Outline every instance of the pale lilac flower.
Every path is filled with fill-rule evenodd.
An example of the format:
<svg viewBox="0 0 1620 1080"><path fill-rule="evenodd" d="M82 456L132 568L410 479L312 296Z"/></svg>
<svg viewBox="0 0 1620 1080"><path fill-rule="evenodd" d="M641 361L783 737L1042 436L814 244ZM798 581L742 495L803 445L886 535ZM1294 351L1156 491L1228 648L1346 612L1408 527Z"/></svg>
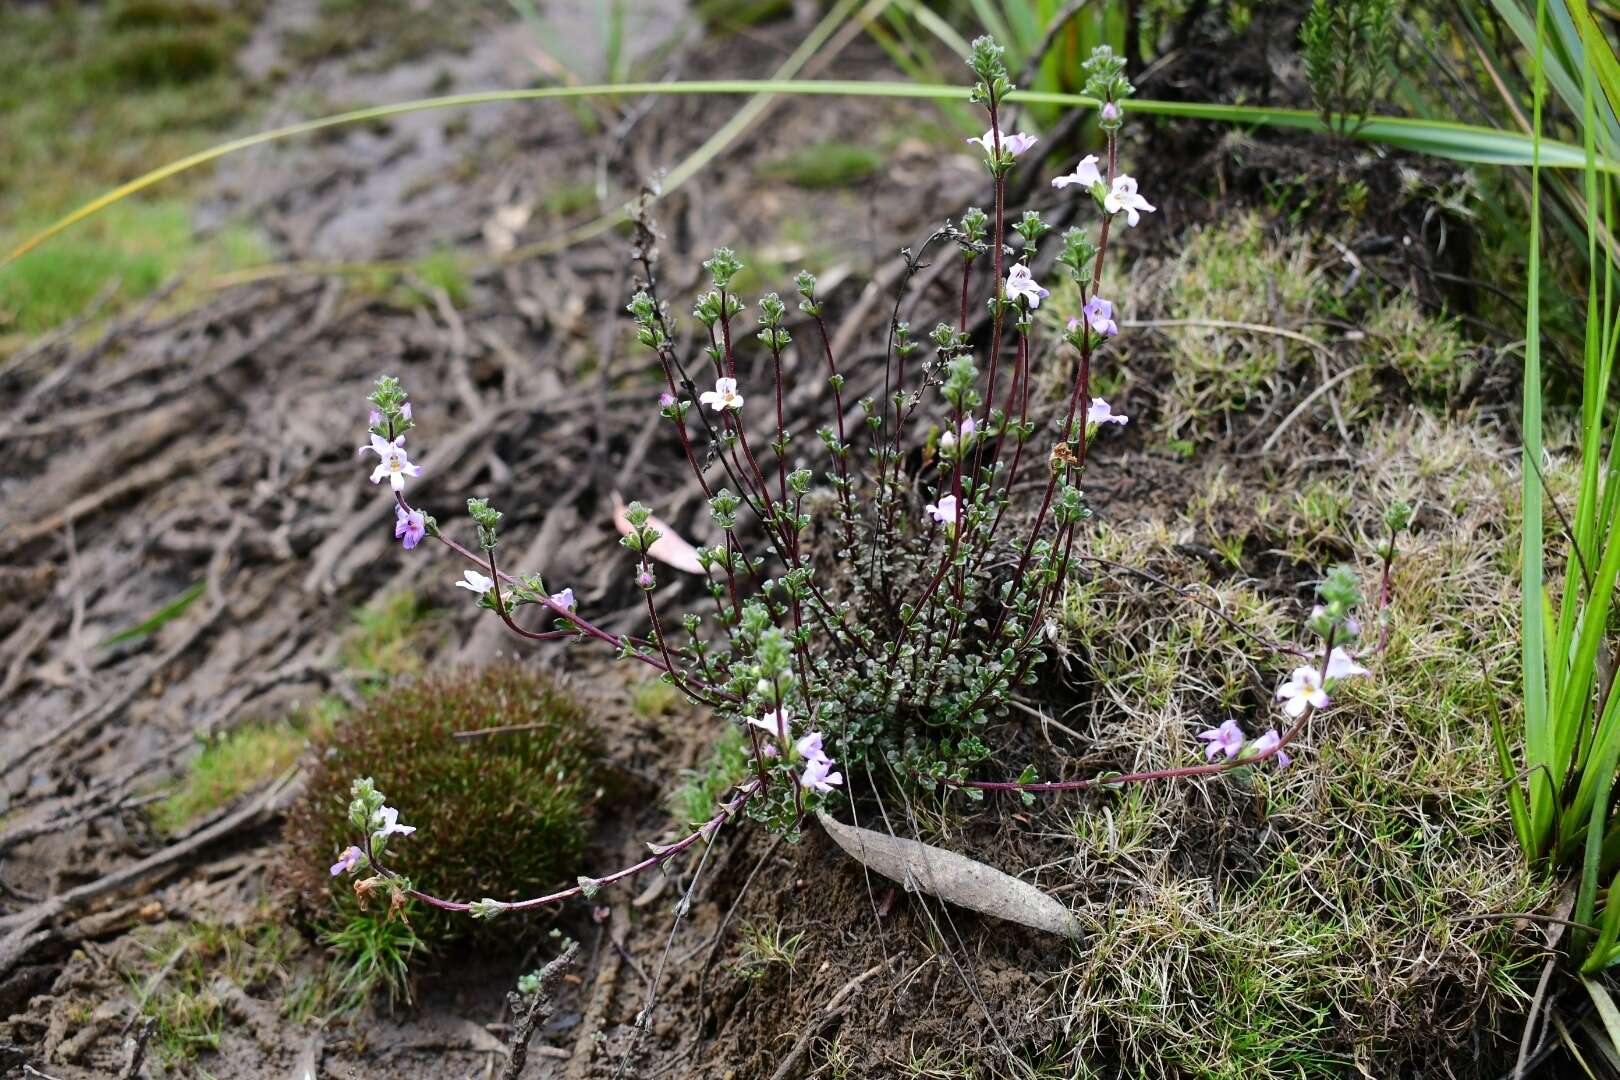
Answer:
<svg viewBox="0 0 1620 1080"><path fill-rule="evenodd" d="M471 569L465 571L463 580L455 583L456 587L464 588L481 596L491 590L495 584L493 580Z"/></svg>
<svg viewBox="0 0 1620 1080"><path fill-rule="evenodd" d="M974 417L969 415L962 422L960 428L961 437L964 442L969 440L977 433L977 425Z"/></svg>
<svg viewBox="0 0 1620 1080"><path fill-rule="evenodd" d="M649 569L643 568L638 573L635 578L635 582L638 587L645 589L650 589L654 587L655 583L655 578L653 574Z"/></svg>
<svg viewBox="0 0 1620 1080"><path fill-rule="evenodd" d="M359 864L363 857L363 852L357 847L352 845L338 856L338 861L331 866L330 873L334 877L346 872L353 872Z"/></svg>
<svg viewBox="0 0 1620 1080"><path fill-rule="evenodd" d="M960 517L960 509L957 498L953 495L947 495L940 498L937 504L928 504L925 508L926 517L936 523L953 527L959 523Z"/></svg>
<svg viewBox="0 0 1620 1080"><path fill-rule="evenodd" d="M1080 185L1088 191L1097 184L1103 182L1098 166L1098 159L1096 155L1088 155L1079 161L1072 173L1054 178L1051 182L1052 187L1059 189L1072 185Z"/></svg>
<svg viewBox="0 0 1620 1080"><path fill-rule="evenodd" d="M1123 210L1126 214L1128 226L1134 227L1138 224L1141 211L1154 212L1156 208L1139 195L1135 179L1127 175L1120 175L1114 179L1110 191L1104 196L1104 209L1111 215Z"/></svg>
<svg viewBox="0 0 1620 1080"><path fill-rule="evenodd" d="M403 491L405 476L416 477L421 476L421 468L409 462L404 446L404 435L398 436L391 442L373 433L370 437L370 444L359 448L358 455L368 451L378 454L380 461L370 478L374 485L386 477L396 492Z"/></svg>
<svg viewBox="0 0 1620 1080"><path fill-rule="evenodd" d="M1334 647L1330 653L1326 671L1326 679L1331 680L1370 675L1370 671L1357 663L1342 647Z"/></svg>
<svg viewBox="0 0 1620 1080"><path fill-rule="evenodd" d="M379 410L374 408L369 411L368 421L370 426L374 427L380 425L383 419L382 415Z"/></svg>
<svg viewBox="0 0 1620 1080"><path fill-rule="evenodd" d="M549 598L552 604L564 610L573 611L577 605L573 590L570 586L557 593L551 594Z"/></svg>
<svg viewBox="0 0 1620 1080"><path fill-rule="evenodd" d="M420 509L408 511L402 506L396 505L396 524L395 535L397 539L401 539L406 550L412 549L421 541L425 534L425 515Z"/></svg>
<svg viewBox="0 0 1620 1080"><path fill-rule="evenodd" d="M722 377L717 379L714 390L702 392L699 399L702 404L707 405L716 411L722 411L726 409L740 409L744 403L744 397L737 392L737 382L734 378Z"/></svg>
<svg viewBox="0 0 1620 1080"><path fill-rule="evenodd" d="M401 406L400 411L403 418L408 421L412 420L413 416L412 411L412 406L408 401Z"/></svg>
<svg viewBox="0 0 1620 1080"><path fill-rule="evenodd" d="M392 835L410 835L416 831L415 827L398 823L399 811L393 807L383 806L377 813L373 821L381 826L374 830L374 837L383 838Z"/></svg>
<svg viewBox="0 0 1620 1080"><path fill-rule="evenodd" d="M1013 134L1002 134L1001 149L1015 157L1022 154L1037 143L1037 137L1020 132ZM965 139L967 143L980 145L986 154L993 153L995 148L995 132L993 128L980 137Z"/></svg>
<svg viewBox="0 0 1620 1080"><path fill-rule="evenodd" d="M809 760L800 778L801 785L806 788L824 794L832 791L834 787L843 784L842 774L833 770L833 763L828 759L821 757Z"/></svg>
<svg viewBox="0 0 1620 1080"><path fill-rule="evenodd" d="M1113 318L1113 306L1111 302L1100 297L1093 297L1084 307L1083 314L1091 331L1106 337L1118 336L1118 327Z"/></svg>
<svg viewBox="0 0 1620 1080"><path fill-rule="evenodd" d="M1049 295L1048 291L1035 282L1027 266L1021 263L1010 268L1006 284L1006 292L1009 300L1020 298L1027 300L1031 308L1038 308L1041 300Z"/></svg>
<svg viewBox="0 0 1620 1080"><path fill-rule="evenodd" d="M1304 713L1307 707L1318 709L1325 708L1330 700L1323 688L1321 678L1315 667L1307 665L1295 669L1288 680L1279 686L1276 695L1277 700L1282 701L1285 712L1291 717L1296 719Z"/></svg>
<svg viewBox="0 0 1620 1080"><path fill-rule="evenodd" d="M1100 120L1111 123L1120 120L1122 114L1118 105L1111 101L1105 103L1100 111Z"/></svg>
<svg viewBox="0 0 1620 1080"><path fill-rule="evenodd" d="M823 748L823 735L819 732L810 732L800 738L795 744L795 750L801 756L808 759L825 759Z"/></svg>
<svg viewBox="0 0 1620 1080"><path fill-rule="evenodd" d="M1242 748L1245 738L1235 719L1228 718L1217 728L1208 729L1198 733L1198 738L1207 742L1205 750L1207 760L1212 761L1222 753L1228 758L1235 756Z"/></svg>
<svg viewBox="0 0 1620 1080"><path fill-rule="evenodd" d="M668 408L676 403L676 396L666 391L659 395L659 403L662 408Z"/></svg>
<svg viewBox="0 0 1620 1080"><path fill-rule="evenodd" d="M1272 751L1281 741L1278 732L1274 729L1270 729L1256 739L1251 745L1251 749L1256 756ZM1279 769L1287 767L1292 761L1291 756L1284 750L1278 749L1273 756Z"/></svg>
<svg viewBox="0 0 1620 1080"><path fill-rule="evenodd" d="M778 708L757 718L748 718L747 723L767 732L779 742L786 744L790 738L790 717L786 710Z"/></svg>
<svg viewBox="0 0 1620 1080"><path fill-rule="evenodd" d="M1112 423L1123 426L1128 423L1129 417L1124 414L1114 413L1106 400L1101 398L1092 398L1088 406L1087 423L1092 424Z"/></svg>

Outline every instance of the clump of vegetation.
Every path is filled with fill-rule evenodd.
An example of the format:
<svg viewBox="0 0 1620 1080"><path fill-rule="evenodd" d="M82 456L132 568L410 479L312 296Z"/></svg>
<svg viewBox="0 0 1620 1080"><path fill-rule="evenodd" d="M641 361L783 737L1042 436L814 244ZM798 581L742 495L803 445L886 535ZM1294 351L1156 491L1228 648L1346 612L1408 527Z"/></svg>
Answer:
<svg viewBox="0 0 1620 1080"><path fill-rule="evenodd" d="M354 895L344 895L337 901L340 914L321 931L318 939L333 957L320 990L337 1013L355 1011L384 991L390 1008L401 1001L409 1003L412 999L408 968L413 957L425 947L414 926L415 908L409 906L403 911L365 909Z"/></svg>
<svg viewBox="0 0 1620 1080"><path fill-rule="evenodd" d="M1185 323L1168 329L1172 369L1164 422L1171 435L1204 439L1215 431L1223 413L1244 411L1281 375L1281 367L1310 356L1301 342L1258 333L1244 326L1296 325L1311 310L1321 277L1303 237L1272 237L1262 216L1251 211L1222 226L1207 226L1194 232L1174 264L1163 292L1168 304L1165 317Z"/></svg>
<svg viewBox="0 0 1620 1080"><path fill-rule="evenodd" d="M262 917L246 926L206 920L170 930L141 942L146 962L124 966L121 974L141 1015L155 1021L152 1046L165 1066L175 1069L204 1053L217 1050L230 1017L232 993L251 993L283 984L289 979L289 961L304 945L276 920Z"/></svg>
<svg viewBox="0 0 1620 1080"><path fill-rule="evenodd" d="M1402 599L1362 635L1379 652L1380 678L1344 684L1337 709L1311 728L1311 769L1256 770L1240 783L1189 793L1171 786L1127 789L1075 809L1070 822L1077 846L1064 876L1098 885L1095 902L1078 908L1088 942L1061 979L1068 1042L1119 1048L1118 1067L1133 1076L1283 1078L1360 1068L1369 1075L1417 1075L1522 1007L1535 953L1498 913L1540 910L1552 890L1514 850L1487 717L1495 683L1511 680L1516 629L1505 613L1513 596L1513 478L1477 465L1501 449L1476 429L1417 413L1396 425L1368 427L1365 462L1337 483L1358 492L1321 546L1379 532L1372 505L1405 498L1424 507L1419 529L1404 549L1393 586ZM1303 615L1294 598L1247 577L1227 578L1167 552L1165 536L1183 521L1096 528L1092 550L1190 587L1234 623L1127 580L1099 575L1073 585L1064 608L1065 644L1106 691L1069 723L1096 735L1087 751L1128 753L1137 768L1171 767L1187 733L1263 709L1268 690L1249 635L1279 638ZM1298 532L1280 480L1237 485L1211 480L1218 494L1194 528L1264 502L1274 510L1251 519L1264 549ZM1361 571L1369 595L1379 590L1379 566L1369 559Z"/></svg>
<svg viewBox="0 0 1620 1080"><path fill-rule="evenodd" d="M797 186L812 189L846 187L870 178L882 166L883 158L876 150L862 145L833 141L827 141L803 146L773 161L762 164L757 171L762 178L789 182Z"/></svg>
<svg viewBox="0 0 1620 1080"><path fill-rule="evenodd" d="M291 765L305 746L305 733L290 722L250 725L214 736L205 742L200 755L191 763L178 788L150 808L152 824L162 833L174 833L211 811L225 805Z"/></svg>
<svg viewBox="0 0 1620 1080"><path fill-rule="evenodd" d="M674 814L681 822L694 825L704 822L713 815L723 796L749 775L750 747L742 731L734 726L727 726L711 750L709 758L701 767L687 774L669 796L669 803Z"/></svg>
<svg viewBox="0 0 1620 1080"><path fill-rule="evenodd" d="M329 736L315 740L316 763L303 798L290 812L286 832L288 873L305 918L338 927L355 912L349 877L333 877L327 867L353 839L348 817L352 777L363 773L374 777L379 788L413 792L409 815L414 831L391 848L401 870L427 890L512 899L574 880L586 840L587 813L595 795L592 741L583 710L546 675L509 663L492 666L479 673L427 677L377 694L366 708L338 721ZM467 920L450 921L427 911L411 923L427 944L444 941L469 928Z"/></svg>

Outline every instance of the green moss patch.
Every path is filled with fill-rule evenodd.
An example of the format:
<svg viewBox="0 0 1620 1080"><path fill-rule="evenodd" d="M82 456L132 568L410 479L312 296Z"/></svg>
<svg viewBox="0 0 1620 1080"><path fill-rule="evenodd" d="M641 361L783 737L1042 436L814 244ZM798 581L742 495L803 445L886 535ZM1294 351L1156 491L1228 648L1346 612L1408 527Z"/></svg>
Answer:
<svg viewBox="0 0 1620 1080"><path fill-rule="evenodd" d="M330 878L327 865L356 838L346 818L352 780L369 775L416 832L393 843L390 865L424 891L451 898L517 900L570 884L580 871L590 807L595 794L593 744L583 710L547 677L531 669L505 662L475 674L431 676L378 692L366 708L337 721L329 737L314 741L315 761L304 796L289 814L285 835L289 873L305 916L323 924L341 919L349 902L350 880ZM472 929L465 917L449 919L426 912L413 925L427 944L454 938ZM489 734L457 739L467 732Z"/></svg>

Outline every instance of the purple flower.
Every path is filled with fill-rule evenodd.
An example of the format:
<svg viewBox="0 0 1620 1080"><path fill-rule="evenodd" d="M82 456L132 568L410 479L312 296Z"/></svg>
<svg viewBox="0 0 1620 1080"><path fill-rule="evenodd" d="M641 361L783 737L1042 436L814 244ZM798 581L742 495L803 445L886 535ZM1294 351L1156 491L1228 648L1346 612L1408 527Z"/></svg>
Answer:
<svg viewBox="0 0 1620 1080"><path fill-rule="evenodd" d="M1118 328L1113 318L1113 306L1111 302L1100 297L1093 297L1084 307L1083 314L1087 324L1092 332L1108 337L1117 336Z"/></svg>
<svg viewBox="0 0 1620 1080"><path fill-rule="evenodd" d="M644 566L637 574L635 578L635 582L637 586L643 589L650 589L654 587L656 582L652 571L648 568Z"/></svg>
<svg viewBox="0 0 1620 1080"><path fill-rule="evenodd" d="M1001 147L1003 151L1015 157L1022 154L1037 143L1037 137L1020 132L1013 134L1002 134L1001 139ZM996 131L992 128L981 137L965 139L968 144L979 144L986 154L994 153Z"/></svg>
<svg viewBox="0 0 1620 1080"><path fill-rule="evenodd" d="M1138 224L1141 211L1154 212L1156 208L1139 195L1136 180L1126 174L1115 177L1110 190L1104 198L1104 209L1111 215L1123 210L1126 214L1128 226L1134 227Z"/></svg>
<svg viewBox="0 0 1620 1080"><path fill-rule="evenodd" d="M925 508L926 520L931 520L936 523L954 527L960 522L960 508L957 498L953 495L947 495L940 498L937 504L928 504Z"/></svg>
<svg viewBox="0 0 1620 1080"><path fill-rule="evenodd" d="M1296 668L1291 675L1277 690L1276 699L1283 702L1284 711L1291 717L1297 719L1304 713L1307 707L1318 709L1325 708L1331 701L1323 689L1321 678L1315 666L1305 665Z"/></svg>
<svg viewBox="0 0 1620 1080"><path fill-rule="evenodd" d="M659 395L659 403L662 408L668 408L675 404L676 400L675 396L666 391Z"/></svg>
<svg viewBox="0 0 1620 1080"><path fill-rule="evenodd" d="M824 754L822 733L812 732L800 738L795 745L796 752L806 763L800 778L801 786L820 793L830 792L834 786L841 785L843 781L841 774L833 771L833 764Z"/></svg>
<svg viewBox="0 0 1620 1080"><path fill-rule="evenodd" d="M380 425L383 419L382 415L379 410L374 408L370 410L368 420L370 426L374 427Z"/></svg>
<svg viewBox="0 0 1620 1080"><path fill-rule="evenodd" d="M412 420L412 407L410 403L406 402L401 407L400 411L403 418L408 421Z"/></svg>
<svg viewBox="0 0 1620 1080"><path fill-rule="evenodd" d="M1255 740L1251 747L1253 754L1257 756L1268 753L1278 746L1281 740L1278 732L1274 729L1270 729ZM1287 767L1291 763L1292 759L1285 750L1277 749L1273 756L1279 769Z"/></svg>
<svg viewBox="0 0 1620 1080"><path fill-rule="evenodd" d="M374 485L385 478L389 480L394 491L402 493L406 476L417 477L421 475L421 468L409 461L404 446L404 435L398 436L391 442L374 433L370 437L370 444L358 448L357 455L369 451L377 454L380 460L370 479Z"/></svg>
<svg viewBox="0 0 1620 1080"><path fill-rule="evenodd" d="M843 780L841 773L833 771L833 762L823 757L809 759L800 778L801 785L806 788L823 794L832 791L834 787L842 784Z"/></svg>
<svg viewBox="0 0 1620 1080"><path fill-rule="evenodd" d="M795 750L799 755L808 759L824 758L823 743L823 735L819 732L810 732L800 738L795 744Z"/></svg>
<svg viewBox="0 0 1620 1080"><path fill-rule="evenodd" d="M1007 299L1024 298L1031 308L1038 308L1041 300L1049 296L1049 292L1034 281L1030 271L1026 265L1021 263L1013 266L1009 271L1006 286Z"/></svg>
<svg viewBox="0 0 1620 1080"><path fill-rule="evenodd" d="M1051 182L1053 188L1061 189L1071 185L1079 185L1088 190L1103 181L1098 168L1098 159L1096 155L1088 155L1079 161L1072 173L1054 178Z"/></svg>
<svg viewBox="0 0 1620 1080"><path fill-rule="evenodd" d="M420 509L407 511L403 506L396 505L396 520L395 537L402 540L404 548L408 550L413 549L425 536L425 515Z"/></svg>
<svg viewBox="0 0 1620 1080"><path fill-rule="evenodd" d="M1228 718L1217 728L1208 729L1198 733L1198 738L1207 742L1205 750L1207 760L1212 761L1222 753L1229 759L1235 756L1242 748L1245 738L1235 719Z"/></svg>
<svg viewBox="0 0 1620 1080"><path fill-rule="evenodd" d="M352 845L338 856L338 861L330 867L330 874L334 877L346 872L353 872L360 864L364 857L363 852L357 847Z"/></svg>
<svg viewBox="0 0 1620 1080"><path fill-rule="evenodd" d="M1106 400L1101 398L1092 398L1088 406L1087 421L1088 425L1095 424L1112 423L1123 426L1128 423L1129 417L1124 414L1114 413Z"/></svg>
<svg viewBox="0 0 1620 1080"><path fill-rule="evenodd" d="M549 598L552 604L561 609L571 611L575 610L577 605L573 590L570 586L557 593L551 594Z"/></svg>
<svg viewBox="0 0 1620 1080"><path fill-rule="evenodd" d="M1100 118L1103 122L1110 123L1118 122L1122 117L1122 110L1114 102L1110 101L1104 104L1100 112Z"/></svg>

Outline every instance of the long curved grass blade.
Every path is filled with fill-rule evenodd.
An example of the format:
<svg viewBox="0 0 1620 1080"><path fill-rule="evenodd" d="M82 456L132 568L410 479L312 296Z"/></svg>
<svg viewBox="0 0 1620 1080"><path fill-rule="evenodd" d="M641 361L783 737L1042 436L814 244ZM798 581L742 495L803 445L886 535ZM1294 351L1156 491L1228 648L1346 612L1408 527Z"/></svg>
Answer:
<svg viewBox="0 0 1620 1080"><path fill-rule="evenodd" d="M936 100L967 100L967 87L864 80L699 80L679 82L643 82L464 93L362 108L237 138L197 152L150 171L90 201L17 244L0 261L2 267L56 235L113 204L179 174L237 152L281 140L344 125L369 122L414 112L520 101L562 100L605 95L811 95ZM1531 137L1473 125L1418 119L1370 117L1353 135L1362 141L1386 144L1463 162L1528 166L1533 160ZM1298 109L1133 99L1134 112L1242 125L1281 127L1316 132L1331 131L1319 113ZM1538 144L1542 168L1578 169L1585 165L1582 147L1543 138ZM1096 108L1096 99L1080 94L1016 91L1010 101ZM1600 156L1596 168L1620 175L1620 162ZM690 165L670 179L686 179L705 162L688 158ZM728 127L747 125L735 115Z"/></svg>

